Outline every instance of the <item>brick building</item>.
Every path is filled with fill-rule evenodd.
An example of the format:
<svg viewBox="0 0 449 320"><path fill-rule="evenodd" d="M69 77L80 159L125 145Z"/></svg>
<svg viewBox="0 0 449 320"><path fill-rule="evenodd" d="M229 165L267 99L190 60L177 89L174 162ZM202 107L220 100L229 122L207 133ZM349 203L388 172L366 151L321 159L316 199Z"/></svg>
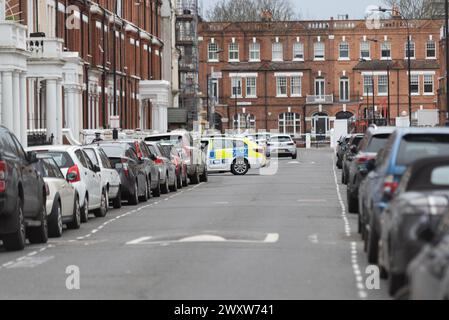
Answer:
<svg viewBox="0 0 449 320"><path fill-rule="evenodd" d="M25 39L18 39L25 41L27 58L27 68L20 71L27 79L27 110L26 121L28 130L45 130L48 137L51 133L55 138L57 143L62 141L62 128L69 128L77 139L83 129L109 128L111 124L111 116L120 116L120 127L124 129L133 128L167 130L167 108L171 91L169 82L161 80L162 74L162 56L164 44L161 38L161 0L143 0L139 1L113 0L2 0L6 5L6 24L19 23L27 26Z"/></svg>
<svg viewBox="0 0 449 320"><path fill-rule="evenodd" d="M334 120L350 118L360 125L366 125L366 121L375 117L377 121L394 123L396 116L408 114L407 27L405 21L396 16L389 20L382 20L379 28L368 28L365 20L343 20L276 22L267 21L235 23L213 22L203 22L199 24L200 84L204 97L207 92L207 76L215 72L221 72L220 80L212 77L209 92L209 104L214 106L215 127L224 130L230 128L246 128L277 131L295 134L306 133L327 134L332 127ZM440 54L439 45L441 20L410 21L411 46L410 53L412 69L412 111L440 108L437 97L438 83L440 75Z"/></svg>

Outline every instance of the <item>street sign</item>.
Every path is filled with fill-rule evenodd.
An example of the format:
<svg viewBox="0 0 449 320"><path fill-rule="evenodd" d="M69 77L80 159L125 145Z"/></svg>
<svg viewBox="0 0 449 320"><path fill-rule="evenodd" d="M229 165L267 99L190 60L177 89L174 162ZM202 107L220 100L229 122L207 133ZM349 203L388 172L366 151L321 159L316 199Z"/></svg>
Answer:
<svg viewBox="0 0 449 320"><path fill-rule="evenodd" d="M212 72L211 77L213 79L222 79L223 75L222 76L222 72Z"/></svg>

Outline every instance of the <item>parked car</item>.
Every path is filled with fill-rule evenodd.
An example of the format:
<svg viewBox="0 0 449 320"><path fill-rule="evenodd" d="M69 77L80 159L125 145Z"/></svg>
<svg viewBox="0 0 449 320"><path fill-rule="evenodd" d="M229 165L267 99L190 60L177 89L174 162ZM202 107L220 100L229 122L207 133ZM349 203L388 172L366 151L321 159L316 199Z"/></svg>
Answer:
<svg viewBox="0 0 449 320"><path fill-rule="evenodd" d="M52 157L55 161L68 181L74 186L78 194L81 207L81 222L86 223L89 218L89 212L93 212L97 216L102 216L107 209L107 205L105 201L107 191L102 188L100 173L100 168L93 164L81 146L59 145L61 146L45 146L33 147L28 149L36 152L42 156Z"/></svg>
<svg viewBox="0 0 449 320"><path fill-rule="evenodd" d="M381 221L382 213L387 207L398 186L400 180L409 165L418 160L431 157L449 156L449 128L398 128L391 136L385 146L385 152L381 161L370 174L370 179L372 179L371 187L369 191L371 195L371 203L368 204L362 221L365 234L365 244L367 251L369 263L374 264L378 263L378 250L379 238L381 234Z"/></svg>
<svg viewBox="0 0 449 320"><path fill-rule="evenodd" d="M34 152L25 152L20 143L12 132L0 125L0 237L6 250L11 251L22 250L25 246L27 236L31 243L46 243L48 235L47 228L46 195L46 190L43 178L37 171L34 165L38 160Z"/></svg>
<svg viewBox="0 0 449 320"><path fill-rule="evenodd" d="M61 237L63 232L63 225L65 224L70 229L80 229L81 219L80 208L78 195L73 185L68 182L56 163L52 157L39 157L39 162L35 165L38 171L43 178L46 186L47 193L46 210L47 214L48 232L49 237Z"/></svg>
<svg viewBox="0 0 449 320"><path fill-rule="evenodd" d="M336 154L337 162L336 160L336 165L338 169L342 169L343 162L343 158L344 154L348 148L349 146L348 144L351 139L352 135L351 135L347 134L349 135L344 135L337 141Z"/></svg>
<svg viewBox="0 0 449 320"><path fill-rule="evenodd" d="M427 243L418 255L410 263L407 269L407 278L409 279L408 292L408 298L414 300L449 300L449 211L447 211L441 220L436 232L425 228L419 231L418 237L422 242Z"/></svg>
<svg viewBox="0 0 449 320"><path fill-rule="evenodd" d="M154 162L159 171L160 176L160 180L161 192L166 195L169 191L173 191L173 192L177 191L176 166L171 162L170 158L167 158L162 152L160 143L154 142L146 142L147 145L150 151L156 158Z"/></svg>
<svg viewBox="0 0 449 320"><path fill-rule="evenodd" d="M178 188L182 188L183 186L183 181L187 181L187 167L185 163L182 159L182 157L178 150L171 144L161 144L162 150L163 150L165 155L170 158L175 167L177 183Z"/></svg>
<svg viewBox="0 0 449 320"><path fill-rule="evenodd" d="M392 296L407 283L406 270L409 263L422 249L425 243L419 239L419 232L424 229L429 229L430 232L434 233L444 214L449 211L449 157L429 158L415 162L404 174L393 198L382 214L381 223L381 231L379 247L379 264L383 276L388 276L388 286L389 292Z"/></svg>
<svg viewBox="0 0 449 320"><path fill-rule="evenodd" d="M353 161L358 152L358 148L360 143L363 139L364 138L364 134L352 134L354 135L350 135L349 140L345 149L345 150L342 155L342 182L343 184L347 184L347 178L349 174L349 169L350 165Z"/></svg>
<svg viewBox="0 0 449 320"><path fill-rule="evenodd" d="M347 185L347 195L348 211L351 213L358 213L359 206L358 201L358 189L360 184L368 173L367 167L367 163L375 158L378 152L384 147L387 140L396 128L394 127L381 127L373 126L368 129L360 143L359 147L354 148L353 145L351 151L354 155L353 160L346 164L348 168L346 177Z"/></svg>
<svg viewBox="0 0 449 320"><path fill-rule="evenodd" d="M112 166L109 159L102 148L98 146L92 145L84 147L84 150L93 164L98 166L101 169L100 174L102 183L102 187L107 191L107 203L112 200L113 207L117 209L121 207L122 198L121 193L121 181L120 177L118 173Z"/></svg>
<svg viewBox="0 0 449 320"><path fill-rule="evenodd" d="M116 170L120 177L121 193L122 197L126 199L130 205L137 205L141 201L147 201L150 196L151 190L149 177L147 171L148 170L146 162L138 157L134 144L121 140L115 141L104 141L99 143L110 161L112 166Z"/></svg>
<svg viewBox="0 0 449 320"><path fill-rule="evenodd" d="M286 155L290 156L293 159L297 159L298 152L297 149L296 144L293 140L290 135L272 135L268 141L267 146L268 144L268 153L270 156L275 155L279 156Z"/></svg>
<svg viewBox="0 0 449 320"><path fill-rule="evenodd" d="M208 139L207 144L208 150L207 154L208 168L208 172L230 172L236 175L244 175L251 169L259 169L265 167L267 164L267 160L264 153L264 150L255 143L247 139L227 138L215 138L211 139Z"/></svg>
<svg viewBox="0 0 449 320"><path fill-rule="evenodd" d="M180 130L168 133L152 135L145 138L146 143L150 141L164 143L172 143L180 151L187 166L189 179L192 184L196 184L207 181L207 163L205 151L201 146L200 142L194 138L192 134L186 131Z"/></svg>

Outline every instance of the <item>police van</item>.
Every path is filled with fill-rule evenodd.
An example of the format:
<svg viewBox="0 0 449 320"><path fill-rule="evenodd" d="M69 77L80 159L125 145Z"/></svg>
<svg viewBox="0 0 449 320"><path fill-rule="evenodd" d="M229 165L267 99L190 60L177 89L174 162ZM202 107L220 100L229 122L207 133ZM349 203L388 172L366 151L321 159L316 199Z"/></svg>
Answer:
<svg viewBox="0 0 449 320"><path fill-rule="evenodd" d="M203 142L206 142L207 146L207 164L209 172L230 172L236 175L244 175L251 169L259 169L267 166L267 159L265 155L264 149L254 142L249 139L245 138L217 137L210 138L203 138Z"/></svg>

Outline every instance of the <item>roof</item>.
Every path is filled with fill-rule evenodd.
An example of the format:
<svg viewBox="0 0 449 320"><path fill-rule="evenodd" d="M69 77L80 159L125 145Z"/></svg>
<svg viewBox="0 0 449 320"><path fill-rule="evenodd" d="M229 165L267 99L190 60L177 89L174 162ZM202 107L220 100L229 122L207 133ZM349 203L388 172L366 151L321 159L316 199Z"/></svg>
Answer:
<svg viewBox="0 0 449 320"><path fill-rule="evenodd" d="M386 71L389 65L391 70L403 70L408 68L408 62L405 58L401 60L376 60L360 61L352 70L369 71ZM440 66L436 60L417 60L413 59L411 62L411 69L416 70L436 70L440 68Z"/></svg>

